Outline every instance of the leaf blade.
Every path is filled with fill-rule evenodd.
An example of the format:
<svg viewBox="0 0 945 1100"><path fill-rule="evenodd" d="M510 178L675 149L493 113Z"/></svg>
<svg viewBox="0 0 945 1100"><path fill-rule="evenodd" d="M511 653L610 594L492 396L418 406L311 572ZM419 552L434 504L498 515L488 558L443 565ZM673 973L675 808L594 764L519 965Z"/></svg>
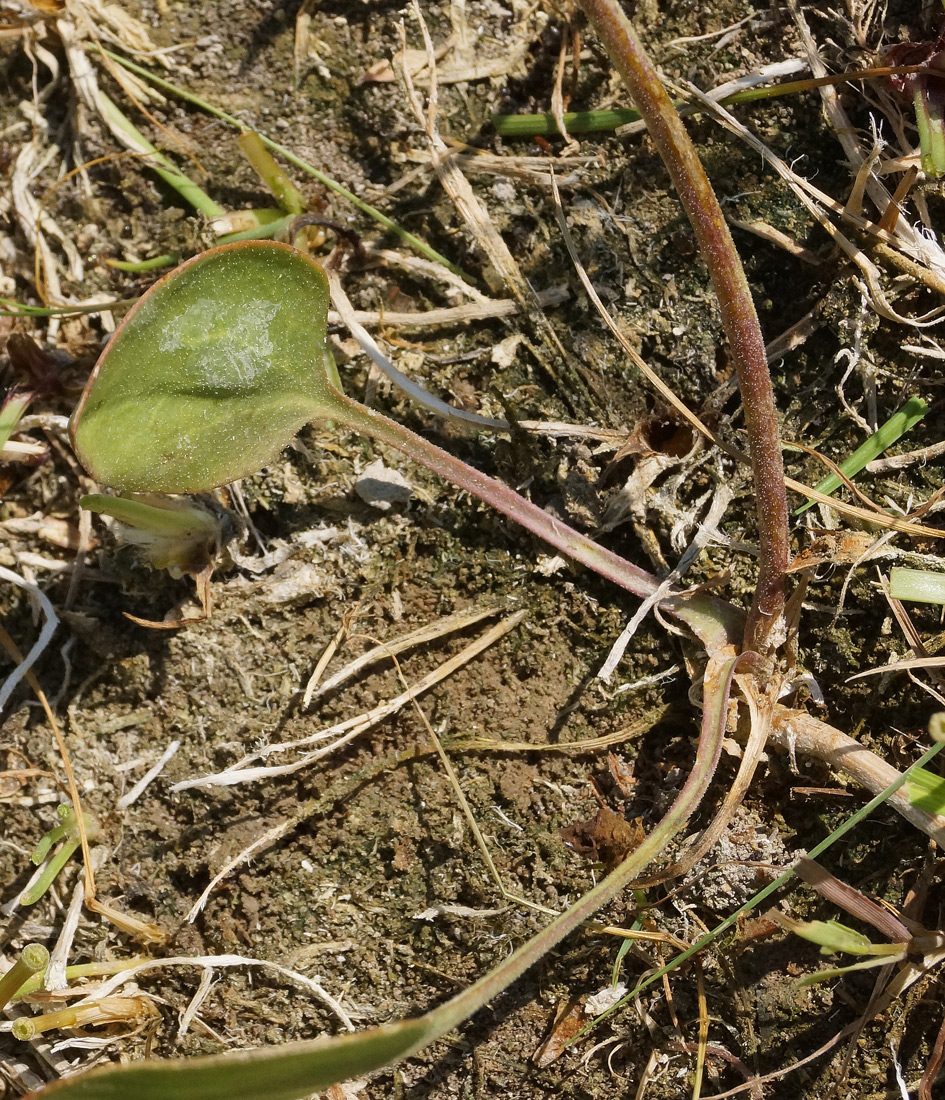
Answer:
<svg viewBox="0 0 945 1100"><path fill-rule="evenodd" d="M98 361L72 421L73 444L82 463L99 482L126 492L190 493L206 490L252 473L271 461L306 423L330 412L331 399L322 372L315 370L324 353L329 289L323 271L313 260L286 245L255 241L217 247L186 262L154 285L127 316Z"/></svg>

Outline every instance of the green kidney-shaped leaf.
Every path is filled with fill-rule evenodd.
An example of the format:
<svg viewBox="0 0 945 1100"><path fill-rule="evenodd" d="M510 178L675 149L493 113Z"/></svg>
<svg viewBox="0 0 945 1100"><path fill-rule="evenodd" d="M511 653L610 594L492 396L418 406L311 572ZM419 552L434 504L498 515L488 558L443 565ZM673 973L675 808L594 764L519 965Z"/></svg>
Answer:
<svg viewBox="0 0 945 1100"><path fill-rule="evenodd" d="M252 241L218 247L191 259L157 282L131 310L110 341L95 368L72 420L72 439L81 462L98 482L122 491L180 493L203 491L254 472L272 460L306 422L331 415L333 399L324 367L326 322L329 297L326 277L319 265L301 252L282 244Z"/></svg>

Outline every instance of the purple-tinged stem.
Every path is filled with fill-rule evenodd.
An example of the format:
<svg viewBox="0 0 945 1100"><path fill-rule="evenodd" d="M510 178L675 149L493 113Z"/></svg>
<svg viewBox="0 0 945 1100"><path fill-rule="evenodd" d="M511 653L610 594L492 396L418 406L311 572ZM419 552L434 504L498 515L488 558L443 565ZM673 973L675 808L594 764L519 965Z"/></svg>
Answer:
<svg viewBox="0 0 945 1100"><path fill-rule="evenodd" d="M398 423L355 401L331 387L332 416L351 428L397 449L414 461L475 496L579 564L583 565L643 600L654 595L660 585L659 579L580 533L507 486L470 466ZM711 653L733 640L740 623L739 613L729 603L702 595L690 597L671 589L657 606L691 628Z"/></svg>
<svg viewBox="0 0 945 1100"><path fill-rule="evenodd" d="M720 207L702 165L677 112L660 81L631 24L616 0L579 0L582 7L628 89L667 168L694 229L716 293L737 376L744 409L754 480L761 552L758 581L745 632L744 647L764 653L771 649L769 635L782 616L785 594L785 571L789 562L788 513L777 414L761 331L745 274Z"/></svg>

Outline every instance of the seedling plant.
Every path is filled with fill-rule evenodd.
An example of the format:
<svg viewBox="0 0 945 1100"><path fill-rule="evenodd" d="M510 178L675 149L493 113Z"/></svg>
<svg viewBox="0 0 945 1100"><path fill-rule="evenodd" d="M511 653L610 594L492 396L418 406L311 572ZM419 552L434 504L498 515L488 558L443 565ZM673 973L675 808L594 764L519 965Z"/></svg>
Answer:
<svg viewBox="0 0 945 1100"><path fill-rule="evenodd" d="M680 875L696 863L728 825L768 743L792 743L846 770L936 840L945 838L940 801L920 805L902 788L906 779L882 771L867 752L844 764L844 736L810 715L780 705L781 687L793 672L786 643L797 624L787 598L790 561L787 502L777 415L761 332L744 273L720 207L674 108L619 6L609 0L581 0L585 12L640 110L689 216L713 282L744 407L748 452L756 493L760 550L756 586L747 614L719 597L668 585L566 525L512 490L344 393L325 341L330 286L321 267L306 253L284 244L248 240L225 245L192 258L155 284L126 317L94 370L73 418L72 436L77 457L97 482L123 496L88 495L83 506L121 518L151 550L154 563L196 573L207 568L215 530L196 505L152 499L151 494L198 494L250 474L269 463L310 421L327 422L381 442L484 501L581 566L592 570L681 625L705 650L697 681L703 718L693 768L667 814L617 868L492 972L428 1015L357 1035L183 1067L155 1064L104 1071L45 1090L94 1100L131 1095L296 1097L404 1057L442 1036L488 1002L608 901L631 886L680 834L708 791L729 726L731 700L737 698L742 715L743 761L732 792L702 836L678 857L672 872ZM298 212L297 196L282 191L283 222ZM916 402L900 418L912 422L925 411ZM852 476L862 455L840 472Z"/></svg>

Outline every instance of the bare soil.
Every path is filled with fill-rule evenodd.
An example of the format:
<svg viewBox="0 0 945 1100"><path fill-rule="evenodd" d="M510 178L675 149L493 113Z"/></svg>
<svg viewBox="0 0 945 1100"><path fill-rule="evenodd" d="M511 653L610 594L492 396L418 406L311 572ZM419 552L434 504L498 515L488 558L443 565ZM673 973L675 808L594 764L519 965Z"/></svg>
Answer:
<svg viewBox="0 0 945 1100"><path fill-rule="evenodd" d="M664 813L690 767L699 711L689 701L690 646L648 618L609 685L594 676L635 607L604 581L561 564L509 522L386 449L344 433L310 427L277 462L217 501L234 512L237 535L214 574L212 618L176 631L147 630L125 619L193 613L193 582L150 570L100 525L77 582L78 497L91 487L58 428L29 433L51 449L45 464L2 466L0 564L39 583L62 620L36 671L63 724L84 803L102 826L99 895L167 932L156 956L240 955L279 963L317 980L361 1026L421 1013L472 982L548 919L499 895L417 713L410 707L298 774L233 786L172 792L173 784L221 770L263 743L299 739L395 697L404 687L387 660L303 710L300 698L320 655L345 622L349 632L327 674L366 649L465 608L497 607L495 618L402 655L403 677L414 684L501 616L524 610L523 622L418 701L446 748L507 889L558 911L604 872L613 838L585 825L602 806L644 830ZM871 975L799 990L796 979L821 964L815 948L768 925L757 915L554 1060L537 1053L562 1006L610 987L622 940L590 930L577 934L451 1038L360 1086L365 1097L689 1097L699 1022L698 982L705 982L710 1048L703 1096L761 1077L770 1099L897 1096L896 1066L914 1090L942 1020L941 989L929 978L865 1028L848 1065L845 1046L780 1077L860 1014L871 996ZM753 490L745 474L693 446L607 336L573 274L546 185L468 170L475 190L535 289L566 283L568 300L546 314L568 355L556 358L523 316L430 329L379 328L401 366L443 399L487 413L647 432L648 456L592 441L465 433L418 409L378 378L342 331L333 338L347 389L519 489L645 567L663 572L676 561L721 482L734 491L731 507L688 578L694 584L730 571L725 593L747 604L753 584ZM122 5L168 53L166 77L273 137L447 256L492 297L506 295L430 169L423 138L397 83L361 80L397 48L401 2L134 1ZM865 436L839 402L840 350L859 342L864 358L844 386L849 404L880 423L916 392L933 408L900 449L925 447L942 437L938 363L901 352L919 333L864 312L848 268L804 208L752 152L703 117L688 124L727 211L742 221L764 220L814 253L814 266L743 230L735 232L769 340L818 307L819 325L772 366L785 434L840 460ZM209 224L119 146L73 88L55 17L12 4L11 23L29 28L2 39L0 244L9 297L37 304L33 254L12 193L17 161L37 130L28 106L51 78L43 50L59 61L59 84L37 107L52 154L29 188L82 255L82 282L60 273L65 300L134 298L155 278L108 268L106 260L192 254L214 243ZM689 226L646 137L580 136L578 166L562 170L567 215L584 263L608 307L678 394L735 440L741 423L712 293ZM823 766L770 754L730 834L694 877L620 898L599 919L691 940L732 911L802 848L809 848L866 799ZM869 565L856 570L841 607L842 565L814 582L805 608L799 660L824 692L824 716L899 766L910 763L934 703L903 676L847 683L847 677L906 650ZM183 1057L340 1032L340 1020L306 988L261 967L221 968L186 1035L178 1027L201 973L184 965L154 969L136 980L160 1018L137 1036L120 1027L101 1053L63 1031L61 1057L86 1066L97 1058ZM465 16L477 60L509 60L503 74L439 87L443 134L502 157L543 156L545 145L496 138L491 114L547 110L567 11L513 0L467 0ZM636 12L648 48L667 77L705 86L803 53L787 8L666 0ZM32 872L27 854L54 822L64 774L54 738L25 683L4 716L0 901L13 898ZM272 205L226 125L171 95L142 114L99 60L98 81L137 125L227 210ZM942 898L927 839L889 811L877 812L823 860L835 874L897 908L928 872L930 887L920 921L938 928ZM819 187L845 202L852 179L816 91L739 108L739 117ZM68 415L106 334L96 315L62 320L0 318L5 333L24 333L55 353L59 385L29 410ZM815 3L807 19L832 68L869 64L880 41L935 37L942 13L895 4L860 49L841 15ZM455 304L440 282L385 263L344 277L356 308L405 312ZM79 870L72 865L42 901L7 918L3 934L7 959L30 939L54 943ZM585 33L578 72L568 56L564 85L573 110L626 104L600 47ZM184 917L213 874L309 798L319 810L225 879L193 924ZM80 921L69 963L131 958L142 950L130 937L89 912ZM310 206L376 244L408 250L342 199L296 172ZM384 512L359 498L354 483L376 457L402 472L413 498ZM914 468L867 481L870 496L907 507L941 485L937 468ZM8 1096L56 1073L39 1054L0 1034ZM0 590L5 627L24 653L36 640L40 620L23 589ZM668 945L636 943L618 965L626 986L672 955ZM181 747L142 796L124 811L116 803L174 739ZM800 886L788 900L795 916L845 917ZM436 46L453 33L450 4L422 5ZM693 832L710 819L737 765L728 757ZM813 458L790 453L791 475L815 485L824 470ZM625 730L611 751L546 751ZM868 127L870 106L859 89L842 93L857 126ZM298 15L310 16L310 53L295 59ZM99 9L73 0L59 18L102 20ZM912 288L898 304L916 316L935 303ZM936 611L912 614L927 641L939 630ZM408 46L422 46L416 21L406 15ZM934 221L943 211L935 188L924 196ZM462 748L475 737L507 746Z"/></svg>

